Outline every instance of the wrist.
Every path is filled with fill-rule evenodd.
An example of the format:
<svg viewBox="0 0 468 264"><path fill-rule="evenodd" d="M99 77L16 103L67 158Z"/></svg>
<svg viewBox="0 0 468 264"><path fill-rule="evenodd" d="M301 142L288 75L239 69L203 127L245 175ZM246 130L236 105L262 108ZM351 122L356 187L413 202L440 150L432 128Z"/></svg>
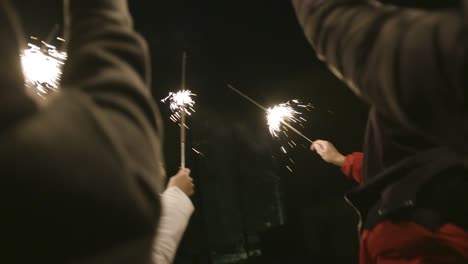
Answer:
<svg viewBox="0 0 468 264"><path fill-rule="evenodd" d="M333 162L332 163L337 166L342 167L346 159L346 157L344 155L340 154L333 160Z"/></svg>

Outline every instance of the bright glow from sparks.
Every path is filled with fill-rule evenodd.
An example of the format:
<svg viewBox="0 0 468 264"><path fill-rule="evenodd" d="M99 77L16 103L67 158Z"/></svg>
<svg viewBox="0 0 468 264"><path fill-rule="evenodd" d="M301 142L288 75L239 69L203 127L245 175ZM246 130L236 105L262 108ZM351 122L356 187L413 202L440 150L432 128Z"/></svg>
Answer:
<svg viewBox="0 0 468 264"><path fill-rule="evenodd" d="M266 114L267 121L271 135L276 139L281 142L280 148L281 154L286 156L288 158L284 161L290 164L285 167L292 173L294 173L293 167L295 166L295 162L291 157L294 153L294 149L299 145L289 135L291 132L300 133L297 129L300 127L304 128L303 124L305 124L308 120L302 115L305 110L309 112L311 108L315 107L311 104L307 104L303 103L298 100L291 100L287 102L279 104L267 109L267 116Z"/></svg>
<svg viewBox="0 0 468 264"><path fill-rule="evenodd" d="M273 136L278 137L278 133L282 131L285 122L291 122L289 121L297 122L297 115L300 115L301 113L293 109L293 107L288 102L282 104L276 105L272 108L267 108L267 121L269 128L270 132Z"/></svg>
<svg viewBox="0 0 468 264"><path fill-rule="evenodd" d="M196 111L193 108L195 102L192 98L192 96L197 96L189 90L182 90L175 93L170 92L168 96L160 101L164 102L169 101L170 101L170 108L173 113L171 116L171 120L175 122L176 122L181 119L180 118L181 112L183 112L188 115L192 115L190 114Z"/></svg>
<svg viewBox="0 0 468 264"><path fill-rule="evenodd" d="M67 58L67 54L64 52L58 51L55 46L44 43L42 48L33 44L29 43L27 49L25 49L21 55L21 61L26 83L26 87L36 89L37 94L44 98L45 95L52 91L57 91L62 72L62 68Z"/></svg>

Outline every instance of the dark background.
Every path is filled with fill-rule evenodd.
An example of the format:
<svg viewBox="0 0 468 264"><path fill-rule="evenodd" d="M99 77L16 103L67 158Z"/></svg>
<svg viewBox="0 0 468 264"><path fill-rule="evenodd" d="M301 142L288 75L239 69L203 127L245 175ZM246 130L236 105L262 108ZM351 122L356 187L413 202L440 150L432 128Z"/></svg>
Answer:
<svg viewBox="0 0 468 264"><path fill-rule="evenodd" d="M178 125L169 120L168 106L158 101L170 92L180 89L181 54L185 50L188 54L187 86L196 94L196 113L188 119L187 167L191 168L196 185L196 193L193 198L196 209L178 252L176 263L303 263L302 259L328 259L317 263L357 263L358 241L356 229L357 217L343 199L343 193L355 185L346 180L337 167L325 163L316 155L307 150L309 145L305 140L295 137L295 141L303 144L288 154L295 162L292 173L284 166L291 165L287 157L279 151L280 143L272 138L268 131L264 113L259 109L227 88L226 83L230 83L268 107L295 98L314 104L315 108L307 115L308 121L302 132L310 138L331 140L343 154L360 151L366 122L367 106L363 104L317 60L297 23L290 1L280 0L210 1L175 0L171 1L131 1L131 9L134 16L136 29L144 35L151 47L153 70L153 92L165 119L165 151L168 173L173 174L178 170L180 153ZM45 0L41 1L16 1L27 36L33 35L45 40L56 23L61 25L61 0ZM398 3L432 8L452 4L457 1L392 1ZM191 150L192 146L204 155L198 154Z"/></svg>

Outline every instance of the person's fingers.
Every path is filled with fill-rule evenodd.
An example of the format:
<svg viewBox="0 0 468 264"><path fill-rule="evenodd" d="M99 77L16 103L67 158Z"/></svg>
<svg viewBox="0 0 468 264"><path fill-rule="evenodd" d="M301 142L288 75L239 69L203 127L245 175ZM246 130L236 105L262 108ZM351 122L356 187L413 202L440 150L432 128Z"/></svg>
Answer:
<svg viewBox="0 0 468 264"><path fill-rule="evenodd" d="M310 144L310 150L312 151L316 151L317 150L315 146L315 143L311 143L313 144Z"/></svg>
<svg viewBox="0 0 468 264"><path fill-rule="evenodd" d="M317 140L316 140L312 143L316 144L314 143L318 144L323 145L327 143L327 141L319 139Z"/></svg>
<svg viewBox="0 0 468 264"><path fill-rule="evenodd" d="M190 174L190 169L185 168L181 168L181 170L180 168L176 175L180 175L189 176Z"/></svg>
<svg viewBox="0 0 468 264"><path fill-rule="evenodd" d="M192 183L190 191L190 195L193 195L195 192L195 185Z"/></svg>
<svg viewBox="0 0 468 264"><path fill-rule="evenodd" d="M325 152L328 151L333 148L333 146L330 142L323 140L317 140L313 142L315 143L314 144L315 148L320 148L321 152Z"/></svg>
<svg viewBox="0 0 468 264"><path fill-rule="evenodd" d="M315 146L313 142L310 146L310 150L313 151L315 151L315 149L316 151Z"/></svg>
<svg viewBox="0 0 468 264"><path fill-rule="evenodd" d="M318 153L323 153L325 150L325 144L324 146L323 142L314 142L315 148Z"/></svg>

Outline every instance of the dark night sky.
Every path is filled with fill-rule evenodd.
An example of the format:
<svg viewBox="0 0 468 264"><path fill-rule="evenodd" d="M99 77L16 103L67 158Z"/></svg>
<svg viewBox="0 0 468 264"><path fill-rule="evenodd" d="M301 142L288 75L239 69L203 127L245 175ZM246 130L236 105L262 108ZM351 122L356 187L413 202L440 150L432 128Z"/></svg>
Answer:
<svg viewBox="0 0 468 264"><path fill-rule="evenodd" d="M259 243L263 251L271 253L278 241L291 246L282 251L295 250L297 255L318 256L349 256L347 263L351 263L356 254L355 216L342 199L343 192L353 186L340 173L338 169L326 164L309 151L299 149L293 153L296 163L293 175L287 171L277 143L269 135L264 116L260 110L228 89L224 83L231 83L263 104L270 105L296 98L312 103L316 107L303 133L312 139L321 138L331 140L343 152L359 151L363 139L367 108L318 61L299 28L289 1L280 0L199 1L187 0L166 1L147 1L130 1L136 29L147 39L151 49L153 69L153 94L158 100L180 87L180 60L183 49L188 52L188 87L197 94L197 111L189 121L188 149L195 147L204 153L205 158L188 151L188 167L192 168L198 191L193 199L197 209L180 249L177 263L207 263L209 256L235 253L239 246L252 249ZM61 0L27 1L16 1L27 33L44 39L55 23L61 24ZM176 172L179 163L178 127L166 118L165 154L169 173ZM278 182L287 221L283 227L278 225L276 188ZM164 117L170 116L166 105L158 103ZM307 142L296 139L308 146Z"/></svg>
<svg viewBox="0 0 468 264"><path fill-rule="evenodd" d="M266 255L288 239L290 247L284 254L306 255L316 257L333 253L356 257L355 217L342 198L343 192L352 186L340 173L338 169L326 164L310 152L300 149L291 154L296 162L293 175L285 167L286 163L277 143L269 135L264 115L260 110L228 89L224 83L231 83L263 104L270 105L296 98L312 103L317 107L303 132L312 139L321 138L332 140L344 153L360 149L366 117L366 107L329 73L324 65L316 60L315 55L303 36L289 2L277 0L235 1L186 1L153 1L153 7L148 7L148 1L132 1L131 6L136 28L148 41L151 49L153 69L153 92L156 99L162 98L170 91L177 90L180 84L180 58L183 50L188 51L188 87L197 94L197 113L189 120L188 149L195 147L204 153L205 158L188 151L187 161L197 185L197 194L192 198L197 208L179 251L177 263L207 263L210 255L212 260L219 259L223 254L239 252L239 247L249 250L261 247ZM42 1L21 1L17 3L27 35L45 38L54 24L61 23L61 1L46 0ZM176 172L179 163L178 127L166 118L165 152L168 173ZM285 222L280 227L278 199L282 202ZM169 115L166 104L158 103L164 117ZM323 228L337 231L326 235ZM335 230L334 224L346 227ZM307 146L307 142L296 139ZM279 189L280 197L275 196Z"/></svg>

